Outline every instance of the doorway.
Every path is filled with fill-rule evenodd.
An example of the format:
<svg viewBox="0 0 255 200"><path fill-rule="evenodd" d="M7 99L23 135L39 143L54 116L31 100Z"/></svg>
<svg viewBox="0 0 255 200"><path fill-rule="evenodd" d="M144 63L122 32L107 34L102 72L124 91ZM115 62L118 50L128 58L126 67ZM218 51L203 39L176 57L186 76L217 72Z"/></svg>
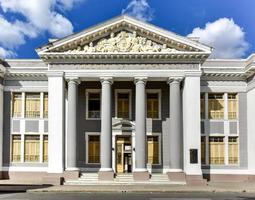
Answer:
<svg viewBox="0 0 255 200"><path fill-rule="evenodd" d="M130 136L116 136L116 172L119 173L131 173L132 171L132 137Z"/></svg>

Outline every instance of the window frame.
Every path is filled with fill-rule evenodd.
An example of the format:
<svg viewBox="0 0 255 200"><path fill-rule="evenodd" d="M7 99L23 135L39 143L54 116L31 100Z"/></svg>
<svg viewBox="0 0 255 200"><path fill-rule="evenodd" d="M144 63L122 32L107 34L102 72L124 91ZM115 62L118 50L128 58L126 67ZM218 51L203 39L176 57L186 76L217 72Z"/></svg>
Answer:
<svg viewBox="0 0 255 200"><path fill-rule="evenodd" d="M226 102L225 95L227 93L223 92L208 92L208 96L207 98L208 104L207 102L208 109L207 107L208 112L207 110L208 114L208 119L211 120L216 120L214 121L221 120L225 120L225 108L226 104L225 100ZM211 116L210 113L210 95L222 95L223 107L223 114L222 112L223 116L220 118L213 118L209 116ZM217 98L213 100L218 100L218 98Z"/></svg>
<svg viewBox="0 0 255 200"><path fill-rule="evenodd" d="M98 163L92 163L88 162L89 160L88 158L89 154L88 149L89 151L89 136L99 136L100 138L100 144L101 142L101 136L100 132L85 132L85 143L86 149L85 160L85 164L90 165L100 165L101 163L101 149L99 153L100 153L100 162Z"/></svg>
<svg viewBox="0 0 255 200"><path fill-rule="evenodd" d="M101 98L102 100L101 95L102 97L101 93L101 89L86 89L86 112L85 116L86 120L101 120L101 105L102 103ZM89 99L89 95L90 93L99 94L100 98L100 117L98 118L93 118L89 117L89 104L88 106Z"/></svg>
<svg viewBox="0 0 255 200"><path fill-rule="evenodd" d="M132 118L132 89L115 89L114 93L115 99L115 118L117 119L121 119L123 118L118 118L118 96L119 92L121 94L128 94L129 96L129 118L127 118L127 120L131 120Z"/></svg>
<svg viewBox="0 0 255 200"><path fill-rule="evenodd" d="M162 118L161 113L162 115L161 108L162 94L161 89L146 89L146 118L148 119L157 120L161 120ZM158 94L158 118L148 118L147 115L147 103L148 99L147 96L148 92L150 94Z"/></svg>
<svg viewBox="0 0 255 200"><path fill-rule="evenodd" d="M230 121L238 121L239 119L239 93L237 92L228 92L227 95L227 119ZM234 95L232 94L236 95L236 118L232 119L229 118L229 95Z"/></svg>
<svg viewBox="0 0 255 200"><path fill-rule="evenodd" d="M228 135L227 138L227 144L228 156L227 161L229 166L239 166L240 164L240 140L239 135ZM234 164L230 163L229 162L229 139L230 137L235 138L237 138L237 142L238 154L237 152L238 158L238 162L236 163L232 163Z"/></svg>
<svg viewBox="0 0 255 200"><path fill-rule="evenodd" d="M158 150L159 154L159 163L157 164L150 164L153 166L160 166L162 163L162 157L161 159L162 154L161 150L162 144L161 145L162 141L162 135L161 133L153 132L149 132L151 133L147 133L146 136L146 146L147 144L146 149L147 152L148 150L148 137L151 136L158 137L158 144L159 152ZM149 164L148 161L148 151L147 153L146 162L147 166Z"/></svg>

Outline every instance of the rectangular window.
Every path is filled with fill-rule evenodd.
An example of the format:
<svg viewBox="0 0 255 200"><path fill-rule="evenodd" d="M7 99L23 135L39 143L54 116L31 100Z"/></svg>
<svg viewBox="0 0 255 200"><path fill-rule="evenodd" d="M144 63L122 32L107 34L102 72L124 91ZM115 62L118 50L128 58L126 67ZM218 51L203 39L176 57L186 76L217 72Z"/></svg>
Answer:
<svg viewBox="0 0 255 200"><path fill-rule="evenodd" d="M39 162L40 148L40 136L38 135L26 135L25 138L25 162Z"/></svg>
<svg viewBox="0 0 255 200"><path fill-rule="evenodd" d="M229 137L228 140L228 144L229 160L229 164L238 164L238 138L236 137Z"/></svg>
<svg viewBox="0 0 255 200"><path fill-rule="evenodd" d="M89 93L88 96L88 118L100 118L100 93Z"/></svg>
<svg viewBox="0 0 255 200"><path fill-rule="evenodd" d="M48 93L44 93L43 104L43 116L44 118L48 118Z"/></svg>
<svg viewBox="0 0 255 200"><path fill-rule="evenodd" d="M209 155L210 159L210 164L216 164L214 165L220 164L224 164L224 157L225 153L224 142L224 137L209 137L209 141L210 153Z"/></svg>
<svg viewBox="0 0 255 200"><path fill-rule="evenodd" d="M22 109L22 94L20 93L13 93L13 97L12 112L12 116L15 117L21 117Z"/></svg>
<svg viewBox="0 0 255 200"><path fill-rule="evenodd" d="M148 163L151 164L159 164L159 137L157 136L148 136L147 139L148 147L147 145L148 151Z"/></svg>
<svg viewBox="0 0 255 200"><path fill-rule="evenodd" d="M92 135L88 136L88 163L100 163L100 136L98 135Z"/></svg>
<svg viewBox="0 0 255 200"><path fill-rule="evenodd" d="M20 162L21 160L21 135L12 135L12 151L11 151L12 153L11 158L12 162Z"/></svg>
<svg viewBox="0 0 255 200"><path fill-rule="evenodd" d="M201 109L200 113L201 115L201 119L205 119L205 93L201 93L200 98L200 104L201 108L199 109Z"/></svg>
<svg viewBox="0 0 255 200"><path fill-rule="evenodd" d="M203 136L201 138L201 164L206 164L206 138L207 137Z"/></svg>
<svg viewBox="0 0 255 200"><path fill-rule="evenodd" d="M130 115L129 110L129 104L130 102L129 93L117 93L117 118L121 118L128 119Z"/></svg>
<svg viewBox="0 0 255 200"><path fill-rule="evenodd" d="M43 138L43 162L48 162L48 135L44 135Z"/></svg>
<svg viewBox="0 0 255 200"><path fill-rule="evenodd" d="M208 107L209 114L209 118L212 119L224 119L224 94L209 94L208 97L208 103L209 109Z"/></svg>
<svg viewBox="0 0 255 200"><path fill-rule="evenodd" d="M25 117L28 118L39 118L40 116L40 93L28 93L26 94L25 107Z"/></svg>
<svg viewBox="0 0 255 200"><path fill-rule="evenodd" d="M147 93L147 117L150 118L157 118L155 119L159 118L159 94L157 93Z"/></svg>
<svg viewBox="0 0 255 200"><path fill-rule="evenodd" d="M228 119L237 119L237 101L238 103L237 98L237 94L228 94Z"/></svg>

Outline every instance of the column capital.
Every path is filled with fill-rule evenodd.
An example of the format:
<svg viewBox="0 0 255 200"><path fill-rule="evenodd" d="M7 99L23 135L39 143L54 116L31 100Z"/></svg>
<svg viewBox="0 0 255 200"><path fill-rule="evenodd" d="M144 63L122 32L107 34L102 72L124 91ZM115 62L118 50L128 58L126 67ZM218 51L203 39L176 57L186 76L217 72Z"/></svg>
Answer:
<svg viewBox="0 0 255 200"><path fill-rule="evenodd" d="M135 84L140 83L146 84L146 83L148 79L148 77L144 76L136 76L138 77L134 77L134 82Z"/></svg>
<svg viewBox="0 0 255 200"><path fill-rule="evenodd" d="M79 78L77 77L67 77L66 79L68 83L69 85L69 83L73 83L79 85L81 82Z"/></svg>
<svg viewBox="0 0 255 200"><path fill-rule="evenodd" d="M167 81L168 84L175 83L179 83L185 78L180 76L178 77L169 77Z"/></svg>
<svg viewBox="0 0 255 200"><path fill-rule="evenodd" d="M113 82L113 77L107 76L103 76L99 78L101 79L100 80L101 84L106 83L112 84Z"/></svg>

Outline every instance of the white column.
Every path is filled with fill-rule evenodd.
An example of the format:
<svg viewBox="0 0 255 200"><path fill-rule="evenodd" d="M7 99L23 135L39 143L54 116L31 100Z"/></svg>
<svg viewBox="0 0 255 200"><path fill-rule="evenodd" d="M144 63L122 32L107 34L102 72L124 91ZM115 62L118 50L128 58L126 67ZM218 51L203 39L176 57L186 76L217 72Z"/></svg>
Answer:
<svg viewBox="0 0 255 200"><path fill-rule="evenodd" d="M63 173L64 167L64 123L65 119L64 115L65 111L64 102L64 93L65 83L62 72L48 73L48 80L49 110L48 122L49 124L49 139L48 150L49 154L48 165L48 173Z"/></svg>
<svg viewBox="0 0 255 200"><path fill-rule="evenodd" d="M100 168L98 176L100 180L113 180L114 176L114 174L112 166L112 93L111 86L113 82L112 78L110 77L102 77L101 80L102 89L101 102L101 129L100 148L100 152L101 168Z"/></svg>
<svg viewBox="0 0 255 200"><path fill-rule="evenodd" d="M78 170L77 165L77 142L76 144L77 138L77 112L78 92L78 85L80 82L78 78L73 78L68 80L68 112L67 131L67 135L66 144L67 152L66 150L67 156L66 154L67 164L67 168L66 170L72 171L76 171Z"/></svg>
<svg viewBox="0 0 255 200"><path fill-rule="evenodd" d="M136 167L135 171L142 172L147 172L147 165L146 167L147 161L147 146L146 125L146 93L145 91L147 78L143 77L139 77L135 79L136 91L136 99L135 104L136 102L135 109L135 118L136 122L135 129L136 133L135 134L136 139L135 144L136 157L135 166Z"/></svg>
<svg viewBox="0 0 255 200"><path fill-rule="evenodd" d="M255 87L247 92L247 125L248 137L247 141L248 145L248 169L252 175L255 175L255 161L254 157L255 153L255 147L254 143L255 139L255 124L254 120L255 110Z"/></svg>
<svg viewBox="0 0 255 200"><path fill-rule="evenodd" d="M0 84L0 172L2 171L3 163L3 156L2 158L3 152L3 122L4 124L3 119L3 102L4 104L3 99L3 85ZM1 175L0 177L1 179Z"/></svg>
<svg viewBox="0 0 255 200"><path fill-rule="evenodd" d="M201 152L200 145L201 147L200 140L200 131L201 133L200 126L200 73L198 74L187 75L184 82L183 95L183 123L184 145L184 170L187 175L202 175L201 166L201 157L200 150ZM194 164L190 163L190 149L197 149L197 154L198 162Z"/></svg>
<svg viewBox="0 0 255 200"><path fill-rule="evenodd" d="M183 78L181 77L175 77L173 78L169 78L168 82L170 91L169 94L169 98L170 104L169 102L170 123L169 144L169 148L170 171L179 172L181 172L183 168L183 139L181 127L181 96L181 87L180 89L181 82Z"/></svg>

